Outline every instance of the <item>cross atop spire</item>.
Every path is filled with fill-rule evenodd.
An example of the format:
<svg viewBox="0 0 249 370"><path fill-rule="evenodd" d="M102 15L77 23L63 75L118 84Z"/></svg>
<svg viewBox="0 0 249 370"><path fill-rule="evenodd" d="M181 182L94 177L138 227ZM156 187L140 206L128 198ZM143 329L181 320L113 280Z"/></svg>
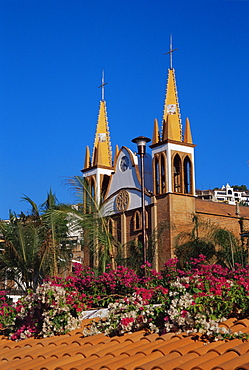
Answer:
<svg viewBox="0 0 249 370"><path fill-rule="evenodd" d="M172 49L172 35L170 35L170 49L167 53L163 54L165 55L169 54L170 56L170 68L172 71L173 67L172 55L174 51L179 50L177 49Z"/></svg>
<svg viewBox="0 0 249 370"><path fill-rule="evenodd" d="M102 91L101 94L101 100L104 101L104 86L108 83L106 82L105 84L104 79L104 70L102 70L102 82L100 86L98 86L99 89L100 87Z"/></svg>

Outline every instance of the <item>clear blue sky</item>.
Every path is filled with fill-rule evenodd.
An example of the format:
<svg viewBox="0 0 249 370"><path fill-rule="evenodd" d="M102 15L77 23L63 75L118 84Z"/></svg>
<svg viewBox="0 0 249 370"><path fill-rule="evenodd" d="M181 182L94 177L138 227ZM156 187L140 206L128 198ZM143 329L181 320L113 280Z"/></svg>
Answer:
<svg viewBox="0 0 249 370"><path fill-rule="evenodd" d="M24 193L41 205L51 187L60 202L71 202L75 200L64 180L79 173L83 166L86 144L92 148L101 92L98 88L101 82L101 70L105 70L107 85L105 91L112 145L125 145L135 150L135 145L130 140L139 135L152 136L154 117L161 123L169 58L163 54L169 50L169 35L173 33L173 47L178 49L173 56L173 63L176 73L179 101L183 122L189 116L196 150L196 187L202 189L217 187L227 183L249 185L248 149L249 95L249 1L237 0L129 0L125 1L111 0L100 1L96 0L0 0L0 113L1 125L0 218L7 218L10 209L18 213L27 210L27 205L20 200Z"/></svg>

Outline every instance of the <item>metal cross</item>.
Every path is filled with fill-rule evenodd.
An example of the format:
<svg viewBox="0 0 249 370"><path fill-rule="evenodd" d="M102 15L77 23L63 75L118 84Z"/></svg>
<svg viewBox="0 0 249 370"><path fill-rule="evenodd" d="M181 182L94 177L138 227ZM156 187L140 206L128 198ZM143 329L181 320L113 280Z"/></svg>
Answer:
<svg viewBox="0 0 249 370"><path fill-rule="evenodd" d="M170 56L170 69L173 69L172 54L174 51L179 50L177 49L172 49L172 35L170 35L170 49L167 53L163 54L165 55L169 54Z"/></svg>
<svg viewBox="0 0 249 370"><path fill-rule="evenodd" d="M105 84L104 79L104 70L102 70L102 84L99 86L97 87L102 89L102 101L104 101L104 86L108 83L106 82Z"/></svg>

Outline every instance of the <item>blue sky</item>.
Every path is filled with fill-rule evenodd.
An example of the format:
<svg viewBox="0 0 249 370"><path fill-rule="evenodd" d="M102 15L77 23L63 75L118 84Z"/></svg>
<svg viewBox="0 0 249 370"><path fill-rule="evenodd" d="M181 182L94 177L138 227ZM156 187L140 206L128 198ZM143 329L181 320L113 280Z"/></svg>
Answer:
<svg viewBox="0 0 249 370"><path fill-rule="evenodd" d="M51 187L60 202L75 202L74 197L65 182L67 178L79 174L83 166L86 144L92 148L101 92L98 88L101 82L101 70L105 69L105 78L108 83L105 90L112 147L125 145L135 150L135 145L130 140L139 135L152 136L154 117L161 123L169 58L163 54L169 50L169 35L173 34L173 47L178 49L173 56L180 106L183 122L189 117L196 150L196 188L203 189L217 187L227 183L249 185L248 149L249 97L249 1L237 0L125 0L88 1L78 0L0 0L0 99L1 143L0 218L7 218L9 209L18 213L27 210L27 205L20 200L24 193L41 205Z"/></svg>

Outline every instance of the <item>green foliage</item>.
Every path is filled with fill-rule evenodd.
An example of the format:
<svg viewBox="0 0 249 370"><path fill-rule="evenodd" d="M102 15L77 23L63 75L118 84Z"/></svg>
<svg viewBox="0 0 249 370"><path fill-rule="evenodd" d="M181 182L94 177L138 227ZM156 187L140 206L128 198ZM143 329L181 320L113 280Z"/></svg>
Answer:
<svg viewBox="0 0 249 370"><path fill-rule="evenodd" d="M76 194L78 202L76 206L69 206L54 212L53 213L58 216L63 213L67 215L70 225L71 231L84 231L84 240L83 247L86 252L90 254L90 264L100 273L105 271L108 264L114 267L114 256L117 252L119 245L118 241L115 239L110 230L110 221L109 212L107 206L101 199L97 199L86 179L80 176L75 176L68 180L69 184Z"/></svg>
<svg viewBox="0 0 249 370"><path fill-rule="evenodd" d="M227 266L230 268L234 268L236 263L245 266L248 262L248 250L242 245L239 242L230 231L216 226L216 225L208 223L201 223L196 215L194 215L193 220L194 226L191 232L187 232L181 233L177 236L175 246L175 254L179 261L181 267L186 266L193 259L197 258L200 254L206 256L206 260L210 263L216 261L223 266Z"/></svg>
<svg viewBox="0 0 249 370"><path fill-rule="evenodd" d="M217 258L217 263L222 265L226 265L230 268L234 268L236 264L240 264L244 267L247 263L248 259L248 253L247 249L240 245L234 236L230 231L220 228L216 228L213 233L213 239L215 243L217 250L216 254Z"/></svg>
<svg viewBox="0 0 249 370"><path fill-rule="evenodd" d="M76 328L84 317L84 310L91 307L98 307L101 300L108 309L106 317L85 330L83 335L92 335L103 332L112 336L143 329L149 333L184 332L184 334L197 335L202 339L210 341L215 340L240 338L244 340L249 338L247 333L236 333L221 323L231 317L235 321L248 317L249 269L237 265L235 269L230 269L217 264L207 264L204 256L200 256L184 270L177 268L177 259L168 260L161 274L154 271L147 264L147 276L140 277L133 271L121 265L117 270L110 270L98 276L91 268L82 270L80 264L76 265L75 277L61 278L55 278L40 285L35 291L29 290L27 295L12 305L7 301L4 292L0 292L0 327L6 335L11 335L11 339L18 340L32 336L39 337L45 337L65 333Z"/></svg>
<svg viewBox="0 0 249 370"><path fill-rule="evenodd" d="M232 185L232 187L234 190L241 191L248 191L248 189L246 185L239 185L241 186L236 185Z"/></svg>
<svg viewBox="0 0 249 370"><path fill-rule="evenodd" d="M210 224L206 222L200 222L198 217L194 214L192 220L194 225L192 230L189 232L183 232L178 235L175 241L175 254L179 261L179 263L182 268L186 266L193 258L197 258L200 254L205 255L208 262L215 256L215 247L212 239L210 235L212 231L212 228Z"/></svg>
<svg viewBox="0 0 249 370"><path fill-rule="evenodd" d="M9 221L0 221L0 232L2 236L2 246L3 252L0 256L0 276L3 281L6 277L15 282L20 290L25 291L30 288L36 288L45 276L58 274L59 268L67 264L70 250L63 248L63 242L67 237L67 221L65 215L61 215L60 219L55 219L51 211L60 207L57 203L55 195L50 191L44 204L40 207L41 214L39 208L29 197L25 196L23 199L31 205L31 211L27 214L22 213L18 216L14 213L10 213Z"/></svg>
<svg viewBox="0 0 249 370"><path fill-rule="evenodd" d="M185 243L181 245L176 246L175 250L175 254L178 259L179 259L180 266L184 266L189 263L190 263L193 258L198 258L199 255L205 255L208 261L210 261L215 255L215 247L213 243L198 238L191 241Z"/></svg>
<svg viewBox="0 0 249 370"><path fill-rule="evenodd" d="M124 265L132 269L139 274L144 274L144 268L141 268L144 262L143 257L143 245L141 239L142 235L140 235L140 238L131 241L124 246L119 247L117 255L115 259L117 265ZM160 248L161 240L163 232L168 231L170 227L168 222L160 222L158 227L154 229L148 237L147 244L147 262L152 266L155 259L156 248ZM126 248L127 252L127 256L125 259L123 256L123 248ZM160 259L160 250L158 258Z"/></svg>

